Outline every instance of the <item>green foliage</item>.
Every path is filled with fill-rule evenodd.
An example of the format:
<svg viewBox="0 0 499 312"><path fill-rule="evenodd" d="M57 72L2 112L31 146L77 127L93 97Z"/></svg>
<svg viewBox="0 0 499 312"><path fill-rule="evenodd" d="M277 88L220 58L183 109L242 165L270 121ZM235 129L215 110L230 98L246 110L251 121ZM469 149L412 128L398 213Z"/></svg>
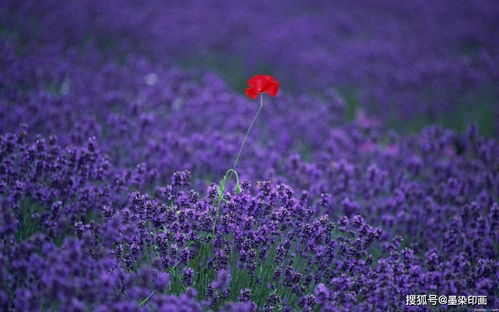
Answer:
<svg viewBox="0 0 499 312"><path fill-rule="evenodd" d="M39 218L34 218L34 214L41 213L44 211L44 208L33 201L29 199L23 199L20 204L20 208L18 212L20 216L19 219L20 220L19 229L15 236L18 241L23 241L36 234L41 232L42 228L38 219Z"/></svg>
<svg viewBox="0 0 499 312"><path fill-rule="evenodd" d="M287 298L292 306L296 308L299 297L289 288L283 285L282 281L273 279L273 275L278 265L274 261L277 247L280 243L277 241L271 247L264 258L258 260L256 269L252 275L247 269L239 268L237 264L239 253L237 250L233 250L230 256L231 283L229 287L230 293L227 301L236 301L241 289L247 288L251 290L252 295L250 299L260 306L266 303L269 296L273 293L277 294L282 298ZM216 279L216 271L208 268L206 264L209 258L213 257L213 243L210 239L200 244L199 251L196 256L187 263L186 267L192 268L195 273L192 287L196 289L198 293L198 299L203 300L207 299L206 290L211 282ZM182 279L182 273L183 267L175 266L167 270L170 274L171 283L168 293L177 294L182 294L186 288ZM318 267L311 267L307 260L301 256L297 249L293 252L297 255L293 258L292 265L293 269L305 275L308 268L312 273L317 271ZM309 293L313 291L314 285L313 282L305 291ZM271 289L266 286L271 283L275 288Z"/></svg>

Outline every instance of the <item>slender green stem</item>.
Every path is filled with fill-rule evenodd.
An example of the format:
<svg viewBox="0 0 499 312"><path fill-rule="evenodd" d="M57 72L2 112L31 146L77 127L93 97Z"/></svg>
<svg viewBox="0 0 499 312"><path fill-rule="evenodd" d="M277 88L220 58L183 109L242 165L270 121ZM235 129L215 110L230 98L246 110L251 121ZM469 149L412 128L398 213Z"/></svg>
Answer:
<svg viewBox="0 0 499 312"><path fill-rule="evenodd" d="M256 113L244 137L242 144L235 160L234 164L232 168L233 172L235 170L241 154L245 145L247 139L255 122L263 107L263 94L260 94L260 104L259 108Z"/></svg>
<svg viewBox="0 0 499 312"><path fill-rule="evenodd" d="M242 152L248 137L256 120L260 113L263 107L263 94L260 94L260 104L258 109L244 136L243 141L240 148L233 165L231 169L226 172L226 176L224 178L225 182L221 191L221 195L219 195L217 206L217 212L215 217L215 221L213 229L213 234L214 234L219 213L220 206L224 196L227 186L235 172L237 176L236 168L240 158Z"/></svg>
<svg viewBox="0 0 499 312"><path fill-rule="evenodd" d="M147 297L140 302L139 305L140 307L144 305L151 297L154 293L155 292L154 290L147 296L149 297Z"/></svg>

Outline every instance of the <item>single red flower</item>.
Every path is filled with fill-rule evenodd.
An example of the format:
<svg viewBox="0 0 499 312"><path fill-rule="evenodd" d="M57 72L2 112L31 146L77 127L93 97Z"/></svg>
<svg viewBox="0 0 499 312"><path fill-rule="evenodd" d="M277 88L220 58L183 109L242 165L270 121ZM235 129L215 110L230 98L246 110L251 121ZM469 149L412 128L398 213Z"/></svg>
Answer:
<svg viewBox="0 0 499 312"><path fill-rule="evenodd" d="M278 92L279 88L279 82L273 77L269 75L255 75L246 82L249 86L245 91L246 96L254 100L258 95L262 93L266 93L272 96L276 96Z"/></svg>

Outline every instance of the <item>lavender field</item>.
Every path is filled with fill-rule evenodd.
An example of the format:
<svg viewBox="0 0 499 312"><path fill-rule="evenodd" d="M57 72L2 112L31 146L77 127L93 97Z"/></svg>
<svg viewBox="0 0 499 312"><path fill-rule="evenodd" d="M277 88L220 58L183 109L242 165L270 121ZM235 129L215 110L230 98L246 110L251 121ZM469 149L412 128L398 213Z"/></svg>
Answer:
<svg viewBox="0 0 499 312"><path fill-rule="evenodd" d="M167 312L224 311L228 312L285 311L499 311L499 2L490 0L397 1L393 0L240 1L92 0L1 0L0 5L0 311L163 311ZM247 80L260 73L276 77L256 87Z"/></svg>

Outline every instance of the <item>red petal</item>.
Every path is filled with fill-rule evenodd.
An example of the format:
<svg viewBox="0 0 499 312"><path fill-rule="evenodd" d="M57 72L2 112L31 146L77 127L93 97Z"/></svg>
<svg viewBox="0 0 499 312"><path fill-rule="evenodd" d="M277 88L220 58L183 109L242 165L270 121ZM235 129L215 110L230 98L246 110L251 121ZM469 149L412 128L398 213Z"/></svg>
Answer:
<svg viewBox="0 0 499 312"><path fill-rule="evenodd" d="M267 75L256 75L254 76L248 80L247 84L255 89L260 92L265 91L264 88L265 88L267 83L272 81L274 80L271 76Z"/></svg>
<svg viewBox="0 0 499 312"><path fill-rule="evenodd" d="M279 88L279 83L276 81L269 83L267 88L265 92L269 94L270 95L275 97L277 95Z"/></svg>
<svg viewBox="0 0 499 312"><path fill-rule="evenodd" d="M252 87L249 87L245 89L245 95L251 99L256 99L256 97L257 97L259 93L256 89Z"/></svg>

